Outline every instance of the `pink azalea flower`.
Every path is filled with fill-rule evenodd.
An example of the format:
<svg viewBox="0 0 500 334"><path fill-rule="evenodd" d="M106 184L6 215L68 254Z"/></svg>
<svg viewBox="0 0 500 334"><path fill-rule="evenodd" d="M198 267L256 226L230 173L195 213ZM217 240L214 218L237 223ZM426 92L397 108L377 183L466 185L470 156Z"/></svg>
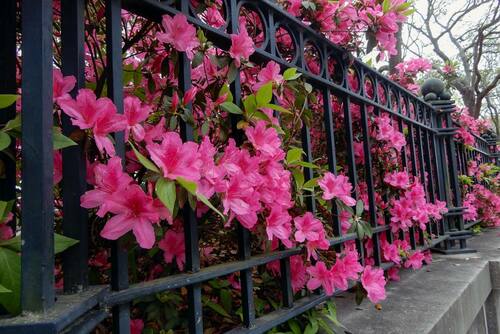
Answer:
<svg viewBox="0 0 500 334"><path fill-rule="evenodd" d="M300 255L295 255L290 258L291 280L292 289L295 293L302 289L305 285L307 281L306 268L303 260Z"/></svg>
<svg viewBox="0 0 500 334"><path fill-rule="evenodd" d="M111 100L105 97L97 99L93 91L89 89L80 89L77 96L76 100L74 100L68 95L63 96L58 102L63 112L70 116L73 125L77 126L81 129L88 129L94 126L98 115L104 110L111 110L116 112L116 109Z"/></svg>
<svg viewBox="0 0 500 334"><path fill-rule="evenodd" d="M144 139L145 135L145 131L143 127L140 123L145 121L148 117L151 112L151 108L146 105L142 105L140 99L134 96L129 96L124 99L124 114L127 121L127 126L125 132L125 140L128 140L131 131L135 140L140 141Z"/></svg>
<svg viewBox="0 0 500 334"><path fill-rule="evenodd" d="M389 279L393 281L400 281L399 272L399 268L395 267L391 267L387 272L388 276Z"/></svg>
<svg viewBox="0 0 500 334"><path fill-rule="evenodd" d="M183 271L185 262L185 248L184 235L183 231L177 232L171 229L165 233L165 234L163 239L158 243L159 248L163 250L164 259L166 263L172 263L174 256L176 259L176 263L179 269L179 270Z"/></svg>
<svg viewBox="0 0 500 334"><path fill-rule="evenodd" d="M384 260L393 262L397 265L399 265L401 261L401 258L399 254L399 250L397 246L395 244L391 244L386 241L381 243L381 247L383 252L383 256Z"/></svg>
<svg viewBox="0 0 500 334"><path fill-rule="evenodd" d="M248 34L245 24L240 24L239 30L239 34L231 34L231 46L229 50L229 54L234 60L237 67L239 67L241 63L241 59L247 60L254 51L254 44L252 38Z"/></svg>
<svg viewBox="0 0 500 334"><path fill-rule="evenodd" d="M63 175L62 174L62 155L60 150L56 150L58 151L54 151L53 162L54 160L54 171L53 169L54 181L53 179L54 184L58 184L62 179Z"/></svg>
<svg viewBox="0 0 500 334"><path fill-rule="evenodd" d="M315 266L311 266L307 268L307 272L310 276L310 277L307 283L307 288L312 291L322 286L324 288L326 295L330 296L334 294L335 288L333 283L331 271L327 269L325 263L321 261L318 261Z"/></svg>
<svg viewBox="0 0 500 334"><path fill-rule="evenodd" d="M158 33L157 37L161 42L171 44L174 49L181 52L186 52L187 58L192 59L194 55L194 49L199 46L199 42L197 38L195 27L187 22L186 16L182 14L177 14L173 17L164 14L162 21L162 25L166 33Z"/></svg>
<svg viewBox="0 0 500 334"><path fill-rule="evenodd" d="M76 83L76 78L73 76L63 76L62 72L58 69L53 69L53 100L56 101L63 97L68 98L71 91L74 87Z"/></svg>
<svg viewBox="0 0 500 334"><path fill-rule="evenodd" d="M403 198L404 199L397 200L393 202L393 206L390 210L391 218L391 229L393 233L397 232L400 228L401 229L406 232L411 225L412 227L412 219L414 212L412 208L413 204L410 200Z"/></svg>
<svg viewBox="0 0 500 334"><path fill-rule="evenodd" d="M98 164L93 168L95 185L95 189L87 191L81 198L81 206L85 208L91 208L100 207L97 213L98 217L103 217L109 210L106 204L108 200L113 198L117 194L121 195L133 180L129 175L123 172L122 167L122 160L118 157L114 157L109 160L107 165L103 164Z"/></svg>
<svg viewBox="0 0 500 334"><path fill-rule="evenodd" d="M369 265L365 267L361 276L361 282L364 288L367 292L369 300L373 303L378 303L386 298L385 289L386 281L384 276L384 272L381 268L376 268L372 269Z"/></svg>
<svg viewBox="0 0 500 334"><path fill-rule="evenodd" d="M125 129L127 124L126 120L124 116L116 113L116 109L105 109L101 110L97 117L93 130L96 145L100 152L103 153L105 152L112 157L115 155L115 151L114 146L111 140L108 136L109 133L120 131Z"/></svg>
<svg viewBox="0 0 500 334"><path fill-rule="evenodd" d="M155 236L154 229L152 224L158 223L160 219L166 218L167 214L166 210L160 210L161 208L154 204L153 198L145 193L139 185L135 184L130 186L118 196L114 196L108 200L106 204L109 211L115 214L112 218L108 220L100 234L104 239L115 240L132 230L141 248L149 249L152 248L155 242Z"/></svg>
<svg viewBox="0 0 500 334"><path fill-rule="evenodd" d="M409 184L409 177L407 172L403 171L401 172L394 172L390 174L386 174L384 178L384 182L385 182L393 187L397 188L404 189L408 188Z"/></svg>
<svg viewBox="0 0 500 334"><path fill-rule="evenodd" d="M352 186L346 176L342 175L335 176L333 173L327 172L322 179L318 180L318 184L323 191L323 195L322 198L326 200L330 200L337 197L341 201L348 206L353 206L357 203L350 195L352 190Z"/></svg>
<svg viewBox="0 0 500 334"><path fill-rule="evenodd" d="M286 210L279 206L273 206L269 215L266 219L266 232L269 240L273 240L273 236L281 240L285 246L289 248L293 246L289 239L291 232L291 217Z"/></svg>
<svg viewBox="0 0 500 334"><path fill-rule="evenodd" d="M274 157L282 152L281 147L281 141L275 129L271 127L267 128L267 123L262 120L256 123L254 128L250 126L245 129L245 133L248 139L252 144L257 151L261 153L266 157Z"/></svg>
<svg viewBox="0 0 500 334"><path fill-rule="evenodd" d="M97 146L101 153L107 152L111 156L115 156L115 151L112 142L107 136L109 133L124 130L126 126L125 116L117 114L116 107L110 99L105 97L97 99L93 91L89 89L80 89L75 101L68 95L61 97L58 101L61 108L71 119L73 125L77 126L81 129L88 129L92 128Z"/></svg>
<svg viewBox="0 0 500 334"><path fill-rule="evenodd" d="M161 144L154 143L150 143L145 146L150 154L151 158L162 171L165 178L172 180L181 177L191 181L198 181L200 178L200 169L203 162L199 159L198 146L193 142L189 142L183 143L178 133L174 132L168 132L163 134Z"/></svg>
<svg viewBox="0 0 500 334"><path fill-rule="evenodd" d="M294 221L296 230L295 235L295 240L299 242L303 242L306 240L310 241L314 241L319 240L321 232L324 232L324 228L320 220L316 219L311 212L306 212L303 216L295 217Z"/></svg>
<svg viewBox="0 0 500 334"><path fill-rule="evenodd" d="M280 74L280 65L273 61L269 61L266 66L261 69L257 76L258 82L252 88L256 91L263 85L271 81L279 85L283 82L283 78Z"/></svg>
<svg viewBox="0 0 500 334"><path fill-rule="evenodd" d="M14 237L14 232L11 226L10 226L6 224L12 220L14 216L13 216L12 212L9 212L6 217L2 220L0 222L0 241L2 240L6 240L10 239Z"/></svg>
<svg viewBox="0 0 500 334"><path fill-rule="evenodd" d="M425 257L423 253L419 251L415 251L414 253L410 255L404 264L405 269L406 268L410 268L410 267L416 270L421 268L422 266L423 261Z"/></svg>
<svg viewBox="0 0 500 334"><path fill-rule="evenodd" d="M143 330L144 327L144 323L142 319L131 319L130 322L130 334L141 334Z"/></svg>
<svg viewBox="0 0 500 334"><path fill-rule="evenodd" d="M343 262L345 267L345 276L349 279L356 280L358 277L358 273L362 271L364 269L363 268L359 262L359 257L357 251L353 250L350 251L346 250L345 255L342 259Z"/></svg>
<svg viewBox="0 0 500 334"><path fill-rule="evenodd" d="M317 240L309 241L308 240L306 244L307 254L307 258L309 261L311 257L316 260L318 259L317 250L328 250L330 246L330 244L326 237L324 230L319 233L319 236Z"/></svg>

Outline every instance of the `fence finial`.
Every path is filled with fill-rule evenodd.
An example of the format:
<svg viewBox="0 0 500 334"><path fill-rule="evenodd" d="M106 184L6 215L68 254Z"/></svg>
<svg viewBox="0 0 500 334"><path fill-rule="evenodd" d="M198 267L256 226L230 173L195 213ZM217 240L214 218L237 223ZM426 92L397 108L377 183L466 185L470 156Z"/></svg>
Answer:
<svg viewBox="0 0 500 334"><path fill-rule="evenodd" d="M439 79L435 78L431 78L426 80L423 84L421 88L421 93L424 97L424 101L447 100L451 100L451 94L445 90L445 85L443 81Z"/></svg>

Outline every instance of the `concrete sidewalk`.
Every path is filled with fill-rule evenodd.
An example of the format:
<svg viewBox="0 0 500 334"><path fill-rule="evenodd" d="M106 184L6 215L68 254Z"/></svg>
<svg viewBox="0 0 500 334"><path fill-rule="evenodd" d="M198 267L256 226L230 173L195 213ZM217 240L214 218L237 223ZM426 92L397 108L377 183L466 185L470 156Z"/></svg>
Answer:
<svg viewBox="0 0 500 334"><path fill-rule="evenodd" d="M347 327L350 333L359 334L500 334L500 230L488 230L468 240L469 247L476 249L477 253L458 255L445 255L433 254L433 263L417 271L405 270L400 271L401 282L390 282L387 286L387 298L382 304L382 309L378 310L367 300L357 307L354 301L354 294L348 293L334 299L337 306L339 320Z"/></svg>

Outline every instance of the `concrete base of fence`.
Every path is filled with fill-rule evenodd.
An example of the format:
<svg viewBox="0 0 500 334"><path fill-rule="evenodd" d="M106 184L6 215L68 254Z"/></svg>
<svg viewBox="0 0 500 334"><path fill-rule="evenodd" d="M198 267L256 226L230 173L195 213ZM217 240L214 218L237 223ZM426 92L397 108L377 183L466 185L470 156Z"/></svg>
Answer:
<svg viewBox="0 0 500 334"><path fill-rule="evenodd" d="M387 298L382 304L382 309L378 310L367 300L357 307L354 301L354 295L349 293L335 299L337 306L339 320L348 328L348 332L354 334L500 334L500 230L488 230L480 235L469 239L470 247L478 251L473 254L449 255L434 254L434 262L418 271L403 270L400 274L401 282L390 282L387 287Z"/></svg>

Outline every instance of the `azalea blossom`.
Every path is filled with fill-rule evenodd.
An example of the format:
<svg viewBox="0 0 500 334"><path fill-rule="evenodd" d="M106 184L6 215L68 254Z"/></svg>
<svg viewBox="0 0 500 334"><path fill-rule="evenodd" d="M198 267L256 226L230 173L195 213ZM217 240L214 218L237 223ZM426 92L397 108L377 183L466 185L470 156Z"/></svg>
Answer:
<svg viewBox="0 0 500 334"><path fill-rule="evenodd" d="M150 143L146 145L146 147L152 159L161 170L164 177L171 180L181 177L190 181L198 181L200 178L200 169L202 164L196 143L192 142L183 143L178 133L174 132L167 132L163 134L161 143Z"/></svg>
<svg viewBox="0 0 500 334"><path fill-rule="evenodd" d="M63 76L62 72L58 69L53 69L53 101L57 101L62 98L70 98L69 94L75 86L76 82L76 78L73 76Z"/></svg>
<svg viewBox="0 0 500 334"><path fill-rule="evenodd" d="M404 189L408 188L409 184L409 177L407 172L403 171L401 172L395 172L388 174L384 177L384 182L396 188Z"/></svg>
<svg viewBox="0 0 500 334"><path fill-rule="evenodd" d="M303 216L295 217L294 220L296 230L295 235L295 240L299 242L303 242L306 240L310 241L314 241L319 240L321 232L324 232L324 227L320 220L316 219L311 212L306 212Z"/></svg>
<svg viewBox="0 0 500 334"><path fill-rule="evenodd" d="M266 232L269 240L273 240L273 237L276 237L281 240L286 247L290 248L293 245L289 239L291 232L291 217L286 210L279 206L273 206L269 215L266 219Z"/></svg>
<svg viewBox="0 0 500 334"><path fill-rule="evenodd" d="M179 270L183 271L185 262L185 248L184 235L183 231L177 232L171 229L169 229L165 234L162 240L158 243L158 247L163 250L164 259L166 263L172 263L175 256L177 267L178 265Z"/></svg>
<svg viewBox="0 0 500 334"><path fill-rule="evenodd" d="M241 63L241 59L247 60L254 51L254 43L252 39L248 34L245 24L240 24L239 30L239 34L231 34L231 46L229 50L229 54L234 60L237 67L239 67Z"/></svg>
<svg viewBox="0 0 500 334"><path fill-rule="evenodd" d="M155 36L162 42L173 45L171 46L178 51L185 52L188 58L192 59L194 55L194 50L200 45L196 33L196 28L187 22L186 16L182 14L177 14L173 17L164 14L162 21L162 26L166 33L159 33Z"/></svg>
<svg viewBox="0 0 500 334"><path fill-rule="evenodd" d="M307 283L307 288L312 291L320 287L320 286L324 288L325 294L329 296L333 295L335 289L332 278L331 271L327 269L325 263L321 261L318 261L315 266L311 266L307 268L307 272L310 276L310 277Z"/></svg>
<svg viewBox="0 0 500 334"><path fill-rule="evenodd" d="M411 254L405 262L404 265L405 268L410 268L410 267L416 270L421 268L422 266L423 261L425 257L423 253L419 251L416 251L412 254Z"/></svg>
<svg viewBox="0 0 500 334"><path fill-rule="evenodd" d="M326 200L330 200L337 197L341 201L348 206L354 206L356 203L355 199L350 196L352 190L352 186L349 181L347 177L343 175L336 176L330 172L327 172L318 182L318 184L323 191L322 198Z"/></svg>
<svg viewBox="0 0 500 334"><path fill-rule="evenodd" d="M262 154L267 157L274 157L279 154L283 152L281 148L281 141L275 129L271 127L268 128L266 122L261 120L257 122L254 127L250 126L245 129L245 133L248 139L252 144L256 150Z"/></svg>
<svg viewBox="0 0 500 334"><path fill-rule="evenodd" d="M134 96L129 96L124 99L124 114L127 122L127 126L125 132L125 140L128 140L131 131L136 141L142 141L145 136L145 132L144 127L140 124L147 119L152 110L148 105L143 105L140 100L140 99Z"/></svg>
<svg viewBox="0 0 500 334"><path fill-rule="evenodd" d="M138 184L132 184L118 196L113 196L106 201L107 209L115 215L107 221L103 229L100 234L104 239L115 240L132 230L140 247L147 249L152 248L155 242L155 235L153 225L163 219L168 215L163 205L155 205L153 198L149 195L145 194Z"/></svg>
<svg viewBox="0 0 500 334"><path fill-rule="evenodd" d="M384 277L384 273L383 269L377 268L373 268L368 264L364 269L361 278L361 282L363 286L367 293L369 300L373 303L378 303L386 298L385 289L386 281Z"/></svg>

